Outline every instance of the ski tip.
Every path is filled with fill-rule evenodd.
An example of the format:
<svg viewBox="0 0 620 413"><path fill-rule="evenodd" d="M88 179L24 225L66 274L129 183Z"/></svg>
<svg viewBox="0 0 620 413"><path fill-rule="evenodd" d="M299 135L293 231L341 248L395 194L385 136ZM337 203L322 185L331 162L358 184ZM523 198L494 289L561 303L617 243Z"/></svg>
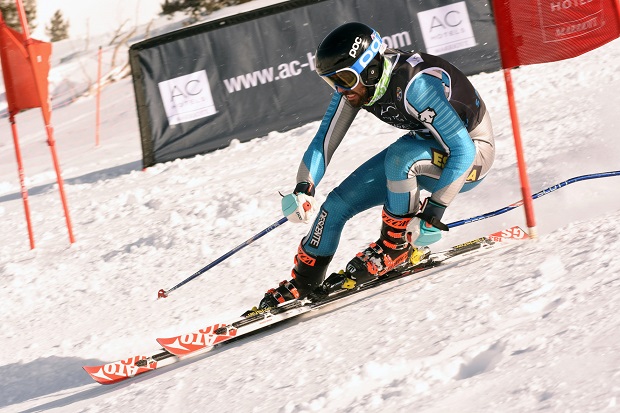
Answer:
<svg viewBox="0 0 620 413"><path fill-rule="evenodd" d="M163 289L160 289L158 292L157 299L165 298L169 297L168 296L167 292Z"/></svg>
<svg viewBox="0 0 620 413"><path fill-rule="evenodd" d="M509 240L525 240L530 238L526 231L525 231L519 226L514 226L503 230L489 235L488 238L496 242L503 242Z"/></svg>
<svg viewBox="0 0 620 413"><path fill-rule="evenodd" d="M100 366L83 366L83 369L89 374L92 379L98 383L105 385L114 384L124 380L129 377L111 377L104 372L103 369L104 365Z"/></svg>
<svg viewBox="0 0 620 413"><path fill-rule="evenodd" d="M83 369L90 375L92 379L101 384L107 385L110 384L114 384L151 370L157 368L157 361L151 361L140 366L136 365L139 360L151 360L146 356L135 356L123 360L96 366L83 366Z"/></svg>

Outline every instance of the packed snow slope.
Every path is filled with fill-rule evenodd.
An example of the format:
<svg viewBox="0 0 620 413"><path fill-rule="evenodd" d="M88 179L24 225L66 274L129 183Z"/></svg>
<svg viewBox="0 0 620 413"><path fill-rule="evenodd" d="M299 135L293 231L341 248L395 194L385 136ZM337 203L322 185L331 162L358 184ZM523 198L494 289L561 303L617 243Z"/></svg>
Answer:
<svg viewBox="0 0 620 413"><path fill-rule="evenodd" d="M0 412L134 412L139 410L169 412L532 412L620 412L620 282L620 176L571 184L534 202L541 239L469 259L417 281L402 280L333 311L328 308L211 352L117 385L102 386L93 382L81 368L159 349L154 338L189 332L212 322L224 321L257 304L264 291L289 275L297 245L309 227L287 223L162 300L155 300L158 289L171 287L280 218L280 194L293 189L298 162L319 124L314 122L287 133L275 133L202 156L160 164L142 171L140 141L131 80L126 78L105 88L102 98L101 146L95 148L95 100L87 97L54 112L53 123L77 243L70 245L52 165L39 112L32 110L17 116L37 248L30 251L8 120L2 127L0 142ZM620 41L616 41L583 56L562 62L523 67L512 72L533 193L578 175L619 169ZM497 209L522 199L503 77L501 72L471 76L490 109L496 133L498 153L492 172L476 190L459 196L444 217L449 223ZM396 139L402 133L367 116L359 116L336 154L317 192L320 200L358 165ZM356 216L347 225L331 270L337 270L379 234L380 208ZM522 207L511 212L451 230L435 248L441 248L525 222Z"/></svg>

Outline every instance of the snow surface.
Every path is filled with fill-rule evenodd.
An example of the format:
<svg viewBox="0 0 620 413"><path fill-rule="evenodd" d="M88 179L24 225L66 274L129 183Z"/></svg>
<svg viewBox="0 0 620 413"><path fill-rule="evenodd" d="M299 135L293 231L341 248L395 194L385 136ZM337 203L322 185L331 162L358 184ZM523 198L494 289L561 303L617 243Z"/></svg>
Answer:
<svg viewBox="0 0 620 413"><path fill-rule="evenodd" d="M235 142L223 150L142 170L140 138L130 77L106 86L102 98L101 146L95 147L95 99L89 96L54 111L53 123L77 243L70 245L40 113L35 109L17 116L37 248L30 251L8 120L1 124L0 153L0 412L121 412L150 411L173 412L533 412L620 412L620 279L620 197L618 176L576 183L534 201L541 239L461 262L418 281L404 280L370 293L334 311L328 308L211 352L113 386L96 385L81 368L159 349L154 338L189 332L213 322L225 321L257 303L265 290L288 276L296 248L309 226L285 224L173 293L168 299L155 301L157 291L174 285L279 219L280 191L291 191L302 154L318 126L317 121L286 133L273 133L246 143ZM585 55L561 62L523 67L512 72L533 193L580 175L619 169L620 40ZM492 172L476 190L459 196L445 214L447 223L498 209L521 199L503 75L498 72L471 76L492 113L499 152ZM367 116L359 116L334 158L316 195L321 199L359 164L400 136L400 132ZM378 235L380 208L356 216L346 227L332 270L337 270ZM452 229L435 248L439 249L515 225L525 225L522 207L507 214Z"/></svg>

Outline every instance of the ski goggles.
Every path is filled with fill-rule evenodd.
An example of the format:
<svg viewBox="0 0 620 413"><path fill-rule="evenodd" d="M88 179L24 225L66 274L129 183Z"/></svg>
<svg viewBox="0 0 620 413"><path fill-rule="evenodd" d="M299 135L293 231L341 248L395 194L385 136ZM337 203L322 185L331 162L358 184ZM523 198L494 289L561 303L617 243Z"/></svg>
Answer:
<svg viewBox="0 0 620 413"><path fill-rule="evenodd" d="M336 87L346 90L350 90L356 87L361 81L360 74L368 65L377 54L384 51L386 47L383 43L382 39L378 32L373 30L371 37L373 39L369 47L365 50L354 64L350 67L343 68L321 76L332 88L336 89Z"/></svg>
<svg viewBox="0 0 620 413"><path fill-rule="evenodd" d="M346 90L350 90L356 87L360 83L361 79L359 73L355 72L352 68L343 68L331 73L321 76L323 80L324 80L334 89L338 88Z"/></svg>

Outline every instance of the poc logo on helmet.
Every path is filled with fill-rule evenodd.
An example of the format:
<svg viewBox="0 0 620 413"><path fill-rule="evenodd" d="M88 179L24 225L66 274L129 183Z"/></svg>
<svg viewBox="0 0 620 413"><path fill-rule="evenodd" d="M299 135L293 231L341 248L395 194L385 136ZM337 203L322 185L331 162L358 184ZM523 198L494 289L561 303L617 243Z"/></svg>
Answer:
<svg viewBox="0 0 620 413"><path fill-rule="evenodd" d="M360 64L365 68L370 61L374 57L381 47L382 41L381 37L377 34L373 32L373 41L369 47L360 58Z"/></svg>
<svg viewBox="0 0 620 413"><path fill-rule="evenodd" d="M367 66L373 58L381 49L383 43L381 38L379 34L375 31L371 36L373 40L369 46L351 68L358 73L361 73ZM352 47L351 51L355 50Z"/></svg>
<svg viewBox="0 0 620 413"><path fill-rule="evenodd" d="M349 55L354 58L357 56L357 51L359 48L362 42L362 38L358 37L357 36L349 52Z"/></svg>

